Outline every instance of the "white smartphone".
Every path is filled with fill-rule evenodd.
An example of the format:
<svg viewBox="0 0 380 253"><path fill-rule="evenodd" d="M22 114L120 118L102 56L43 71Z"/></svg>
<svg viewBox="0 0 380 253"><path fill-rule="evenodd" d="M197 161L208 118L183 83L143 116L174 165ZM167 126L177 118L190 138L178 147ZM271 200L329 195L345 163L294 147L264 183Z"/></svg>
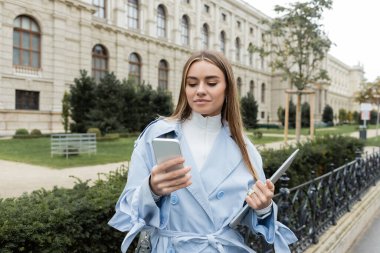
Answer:
<svg viewBox="0 0 380 253"><path fill-rule="evenodd" d="M177 139L165 138L154 138L152 142L156 163L159 164L171 159L182 156L182 154L180 144L178 140ZM168 170L169 171L175 170L183 168L183 164L179 164L179 165L173 167Z"/></svg>

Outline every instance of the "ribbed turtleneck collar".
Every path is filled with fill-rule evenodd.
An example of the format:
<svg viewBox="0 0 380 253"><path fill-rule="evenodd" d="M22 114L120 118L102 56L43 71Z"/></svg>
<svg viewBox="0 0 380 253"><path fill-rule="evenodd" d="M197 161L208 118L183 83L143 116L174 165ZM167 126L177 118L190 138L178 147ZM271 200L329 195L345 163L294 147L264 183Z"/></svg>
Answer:
<svg viewBox="0 0 380 253"><path fill-rule="evenodd" d="M188 120L188 123L197 127L197 128L204 129L208 131L216 131L220 130L221 126L222 126L221 121L221 114L220 114L213 116L207 116L205 117L198 113L193 111L192 114Z"/></svg>

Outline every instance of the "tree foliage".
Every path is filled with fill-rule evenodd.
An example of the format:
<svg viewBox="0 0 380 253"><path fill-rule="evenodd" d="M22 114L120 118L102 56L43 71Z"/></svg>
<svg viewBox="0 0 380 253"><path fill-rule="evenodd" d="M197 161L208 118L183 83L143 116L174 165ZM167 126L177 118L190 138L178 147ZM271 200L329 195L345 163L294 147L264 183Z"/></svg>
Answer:
<svg viewBox="0 0 380 253"><path fill-rule="evenodd" d="M333 124L334 115L333 108L331 106L327 105L324 108L322 116L322 121L325 123L329 124Z"/></svg>
<svg viewBox="0 0 380 253"><path fill-rule="evenodd" d="M95 81L92 77L88 76L87 70L80 70L80 77L73 80L75 84L70 86L70 104L71 118L74 122L70 126L71 132L85 133L88 127L89 115L90 110L95 106L95 90L96 86Z"/></svg>
<svg viewBox="0 0 380 253"><path fill-rule="evenodd" d="M288 125L289 123L289 128L295 128L296 111L296 107L292 100L290 100L289 103L289 118ZM281 113L280 119L283 126L285 125L285 109L284 109L281 107L279 107L278 112L279 115Z"/></svg>
<svg viewBox="0 0 380 253"><path fill-rule="evenodd" d="M75 80L75 85L71 85L71 97L70 101L73 121L71 128L73 132L86 132L88 128L96 128L100 129L103 135L112 131L141 131L150 122L155 119L158 115L167 116L171 114L173 108L171 94L167 91L160 89L154 90L151 85L138 84L131 80L123 80L121 83L117 78L114 73L108 73L100 80L99 84L96 85L93 79L88 77L86 71L81 71L81 77Z"/></svg>
<svg viewBox="0 0 380 253"><path fill-rule="evenodd" d="M302 104L301 111L301 123L302 127L310 127L310 107L309 103L305 102Z"/></svg>
<svg viewBox="0 0 380 253"><path fill-rule="evenodd" d="M300 2L292 3L287 7L276 5L274 10L279 16L271 20L265 20L262 22L270 28L263 34L263 46L255 49L263 56L271 56L270 64L273 69L282 71L284 78L289 79L291 84L296 86L298 90L303 90L309 84L319 82L323 80L329 80L327 73L322 67L322 62L332 43L323 30L323 26L320 22L323 11L332 7L332 0L312 0L308 2Z"/></svg>
<svg viewBox="0 0 380 253"><path fill-rule="evenodd" d="M257 124L258 120L257 119L258 107L257 102L254 98L253 94L252 93L248 93L247 95L241 98L241 110L243 122L245 127L248 128L257 128Z"/></svg>
<svg viewBox="0 0 380 253"><path fill-rule="evenodd" d="M65 90L64 95L62 101L62 122L64 129L65 133L67 133L69 129L69 125L70 111L70 96L68 92L66 91Z"/></svg>

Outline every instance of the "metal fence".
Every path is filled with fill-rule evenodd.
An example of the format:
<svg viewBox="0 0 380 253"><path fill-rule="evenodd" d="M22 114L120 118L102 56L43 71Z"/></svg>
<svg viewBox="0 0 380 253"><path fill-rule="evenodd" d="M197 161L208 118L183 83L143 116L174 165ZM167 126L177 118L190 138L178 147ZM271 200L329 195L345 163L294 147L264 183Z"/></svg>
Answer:
<svg viewBox="0 0 380 253"><path fill-rule="evenodd" d="M319 237L331 226L337 224L337 220L347 212L349 212L353 204L361 199L363 194L380 179L380 151L362 159L360 152L357 152L356 159L340 167L335 169L334 163L330 165L330 172L319 177L315 177L315 173L312 172L313 179L289 190L287 186L289 179L286 175L280 179L281 183L280 193L275 195L274 200L278 205L279 209L279 215L278 220L289 227L298 236L298 241L291 245L291 252L303 252L312 244L318 243ZM255 235L249 232L247 228L241 227L240 230L245 236L246 243L259 253L265 253L274 252L273 246L266 243L259 235Z"/></svg>
<svg viewBox="0 0 380 253"><path fill-rule="evenodd" d="M81 134L51 134L51 156L58 155L63 155L67 158L72 155L76 155L85 153L90 154L95 154L97 150L96 143L96 133L85 133Z"/></svg>

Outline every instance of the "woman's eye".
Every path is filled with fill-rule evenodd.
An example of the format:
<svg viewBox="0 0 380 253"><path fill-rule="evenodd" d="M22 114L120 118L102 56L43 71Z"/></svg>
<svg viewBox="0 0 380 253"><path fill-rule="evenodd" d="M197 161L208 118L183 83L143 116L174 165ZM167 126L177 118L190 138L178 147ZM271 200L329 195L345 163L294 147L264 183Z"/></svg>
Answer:
<svg viewBox="0 0 380 253"><path fill-rule="evenodd" d="M210 86L214 86L218 84L215 82L209 82L208 85Z"/></svg>
<svg viewBox="0 0 380 253"><path fill-rule="evenodd" d="M197 83L187 83L188 86L193 87L197 85Z"/></svg>

